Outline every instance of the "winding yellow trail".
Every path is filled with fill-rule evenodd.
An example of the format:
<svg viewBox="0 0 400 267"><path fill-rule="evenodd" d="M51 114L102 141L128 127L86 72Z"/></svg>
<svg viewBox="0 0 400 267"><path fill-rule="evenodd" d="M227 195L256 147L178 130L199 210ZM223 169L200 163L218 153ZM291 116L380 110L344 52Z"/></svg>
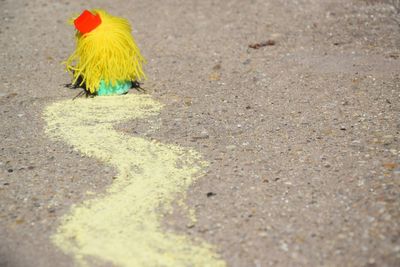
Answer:
<svg viewBox="0 0 400 267"><path fill-rule="evenodd" d="M80 266L89 266L92 258L120 266L163 266L167 267L194 266L225 266L225 262L214 252L212 246L198 240L194 241L185 236L169 232L163 232L161 228L162 210L168 208L179 193L184 192L192 182L200 176L205 163L200 160L199 154L192 150L148 140L144 138L128 136L114 130L113 125L130 119L141 119L159 114L162 105L147 96L125 95L126 96L99 97L88 99L68 100L55 103L45 109L44 116L47 123L46 132L55 139L65 141L84 155L96 158L118 170L118 176L104 194L94 199L88 200L72 208L70 213L64 216L58 230L52 237L53 242L66 253L72 255Z"/></svg>

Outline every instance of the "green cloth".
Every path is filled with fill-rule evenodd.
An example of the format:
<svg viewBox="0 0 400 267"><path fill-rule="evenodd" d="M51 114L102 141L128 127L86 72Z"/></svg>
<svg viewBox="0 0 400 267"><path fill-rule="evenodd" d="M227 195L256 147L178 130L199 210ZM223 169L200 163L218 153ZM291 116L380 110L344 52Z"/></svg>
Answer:
<svg viewBox="0 0 400 267"><path fill-rule="evenodd" d="M121 95L127 93L132 86L132 85L131 81L125 81L121 82L119 81L113 86L111 83L107 84L103 81L105 80L101 80L99 88L97 92L97 95L102 96L117 95Z"/></svg>

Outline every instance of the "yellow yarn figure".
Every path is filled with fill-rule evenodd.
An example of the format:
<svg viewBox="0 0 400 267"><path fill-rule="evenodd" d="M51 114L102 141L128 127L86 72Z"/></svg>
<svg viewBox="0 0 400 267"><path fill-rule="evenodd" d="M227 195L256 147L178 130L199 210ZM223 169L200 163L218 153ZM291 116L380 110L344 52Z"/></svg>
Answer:
<svg viewBox="0 0 400 267"><path fill-rule="evenodd" d="M132 81L139 81L146 78L141 66L145 63L144 57L143 59L131 33L131 27L128 21L125 19L113 16L102 10L96 9L91 12L86 10L77 18L73 21L77 30L76 35L76 49L72 55L67 59L66 64L67 70L73 74L73 85L85 86L86 91L99 95L113 95L126 93L132 87Z"/></svg>

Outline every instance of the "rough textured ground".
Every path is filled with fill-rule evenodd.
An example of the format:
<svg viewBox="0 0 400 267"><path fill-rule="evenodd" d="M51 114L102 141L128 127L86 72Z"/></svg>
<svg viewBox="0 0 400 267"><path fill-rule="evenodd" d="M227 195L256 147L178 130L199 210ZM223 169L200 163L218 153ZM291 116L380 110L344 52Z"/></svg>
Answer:
<svg viewBox="0 0 400 267"><path fill-rule="evenodd" d="M197 149L210 163L207 174L189 190L186 201L196 212L198 221L193 225L178 204L175 213L166 217L164 228L202 238L215 245L229 266L400 266L400 135L400 31L399 16L389 1L340 0L336 1L302 0L194 1L82 1L0 0L0 44L1 48L0 119L0 266L14 267L37 266L73 266L72 260L57 250L48 239L57 227L59 217L68 212L70 206L91 197L86 191L101 192L111 183L115 171L92 159L83 157L64 144L50 141L44 133L43 107L55 101L74 97L78 92L64 87L70 80L60 64L73 50L73 29L64 23L67 18L85 8L101 7L113 14L128 18L134 26L134 34L144 55L149 60L146 68L149 79L143 85L149 94L166 105L161 115L159 130L149 129L146 122L131 122L118 126L121 131ZM247 45L274 39L276 44L251 50Z"/></svg>

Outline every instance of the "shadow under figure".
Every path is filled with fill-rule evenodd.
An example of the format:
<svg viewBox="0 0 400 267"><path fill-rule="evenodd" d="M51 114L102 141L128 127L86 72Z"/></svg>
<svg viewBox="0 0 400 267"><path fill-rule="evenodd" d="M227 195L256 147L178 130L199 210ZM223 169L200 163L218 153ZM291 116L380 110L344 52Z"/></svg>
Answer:
<svg viewBox="0 0 400 267"><path fill-rule="evenodd" d="M75 83L69 83L64 85L64 87L74 90L79 89L83 89L79 91L79 92L73 99L73 100L79 97L85 96L86 98L90 97L94 97L98 94L95 92L96 93L91 93L87 88L85 82L84 82L82 77L80 76ZM146 93L146 89L142 87L140 82L136 81L130 81L131 85L129 89L134 89L141 93ZM128 91L125 92L121 95L129 93L128 92Z"/></svg>
<svg viewBox="0 0 400 267"><path fill-rule="evenodd" d="M76 30L76 49L70 57L65 62L67 70L72 74L73 78L72 83L66 86L70 88L83 88L85 91L74 98L82 95L91 96L122 95L127 93L131 88L135 88L140 91L144 91L140 85L140 81L146 77L141 67L145 62L144 58L142 57L131 33L131 27L129 23L126 19L112 16L102 10L95 9L91 12L86 10L77 18L73 20Z"/></svg>

